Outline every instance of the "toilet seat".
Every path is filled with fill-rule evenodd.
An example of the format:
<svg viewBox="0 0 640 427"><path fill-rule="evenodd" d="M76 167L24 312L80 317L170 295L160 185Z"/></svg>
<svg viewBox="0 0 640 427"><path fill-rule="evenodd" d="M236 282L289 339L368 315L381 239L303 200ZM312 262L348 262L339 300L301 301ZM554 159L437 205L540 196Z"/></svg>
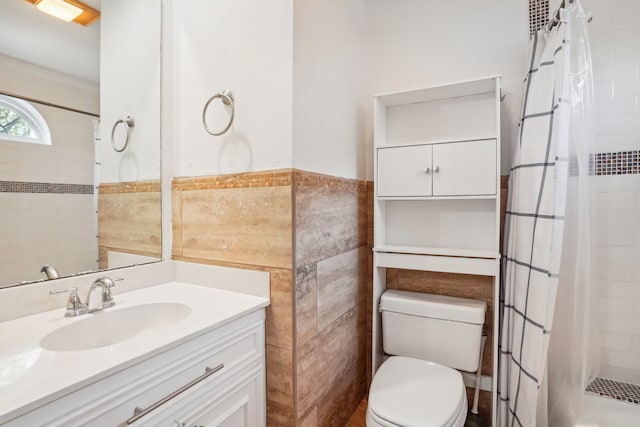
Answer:
<svg viewBox="0 0 640 427"><path fill-rule="evenodd" d="M383 363L374 376L370 389L367 412L368 426L375 425L387 427L458 427L464 424L467 411L467 403L465 387L460 373L454 369L432 362L400 356L393 356Z"/></svg>

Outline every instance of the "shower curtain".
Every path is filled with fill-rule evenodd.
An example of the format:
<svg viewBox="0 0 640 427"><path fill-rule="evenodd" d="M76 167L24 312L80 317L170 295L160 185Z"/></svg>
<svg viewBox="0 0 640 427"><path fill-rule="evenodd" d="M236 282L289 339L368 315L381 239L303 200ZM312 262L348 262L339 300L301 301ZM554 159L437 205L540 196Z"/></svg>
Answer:
<svg viewBox="0 0 640 427"><path fill-rule="evenodd" d="M502 315L500 324L498 426L572 426L592 366L586 356L590 341L591 237L590 211L591 195L588 189L591 146L591 115L592 87L589 47L585 29L586 17L579 2L575 0L560 12L560 23L549 32L540 32L533 39L520 126L520 140L516 148L510 176L501 298Z"/></svg>

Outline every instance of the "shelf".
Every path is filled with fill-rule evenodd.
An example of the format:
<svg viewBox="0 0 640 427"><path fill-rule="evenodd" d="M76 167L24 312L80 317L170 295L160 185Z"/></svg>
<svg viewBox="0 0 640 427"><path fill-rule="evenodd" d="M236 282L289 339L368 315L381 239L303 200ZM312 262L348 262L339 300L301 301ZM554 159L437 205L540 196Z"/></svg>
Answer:
<svg viewBox="0 0 640 427"><path fill-rule="evenodd" d="M464 81L414 90L375 95L375 97L380 99L385 106L390 106L432 101L442 99L448 99L485 93L496 93L496 79L501 78L497 75L481 79L476 79Z"/></svg>
<svg viewBox="0 0 640 427"><path fill-rule="evenodd" d="M467 136L461 137L452 137L444 138L428 139L412 142L401 142L395 143L392 141L386 140L384 145L381 145L375 148L380 149L405 146L428 145L440 144L449 143L463 142L472 141L479 141L486 140L497 139L497 135L494 133L490 134L482 135L475 135L472 137Z"/></svg>
<svg viewBox="0 0 640 427"><path fill-rule="evenodd" d="M394 268L412 270L443 272L459 274L467 274L498 277L500 270L500 263L498 259L478 258L469 258L454 256L438 256L422 254L396 253L380 252L374 251L374 272L379 268Z"/></svg>
<svg viewBox="0 0 640 427"><path fill-rule="evenodd" d="M457 248L433 247L403 246L397 245L381 245L374 248L374 252L427 255L441 256L477 258L492 259L498 259L501 255L496 251L492 250Z"/></svg>
<svg viewBox="0 0 640 427"><path fill-rule="evenodd" d="M376 199L380 201L406 201L425 200L429 201L446 200L491 200L496 199L497 195L495 193L491 195L467 195L445 196L377 196Z"/></svg>

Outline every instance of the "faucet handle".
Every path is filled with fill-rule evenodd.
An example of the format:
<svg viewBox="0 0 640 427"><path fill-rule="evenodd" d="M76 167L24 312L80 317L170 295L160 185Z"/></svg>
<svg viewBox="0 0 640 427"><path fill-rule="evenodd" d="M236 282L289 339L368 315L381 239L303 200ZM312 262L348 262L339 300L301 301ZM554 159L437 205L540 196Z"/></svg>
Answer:
<svg viewBox="0 0 640 427"><path fill-rule="evenodd" d="M115 281L120 281L125 280L121 277L113 279L107 276L104 276L97 279L92 283L95 284L99 284L103 286L103 288L107 289L115 286Z"/></svg>
<svg viewBox="0 0 640 427"><path fill-rule="evenodd" d="M71 287L73 288L63 289L51 290L49 295L56 295L64 293L70 293L69 298L67 304L65 315L67 317L73 317L81 315L87 313L87 305L82 303L78 293L77 287Z"/></svg>
<svg viewBox="0 0 640 427"><path fill-rule="evenodd" d="M107 308L111 307L115 305L115 301L112 295L111 288L115 286L115 281L120 281L124 279L122 277L114 279L105 276L100 278L99 278L94 281L94 285L98 284L102 285L102 308Z"/></svg>

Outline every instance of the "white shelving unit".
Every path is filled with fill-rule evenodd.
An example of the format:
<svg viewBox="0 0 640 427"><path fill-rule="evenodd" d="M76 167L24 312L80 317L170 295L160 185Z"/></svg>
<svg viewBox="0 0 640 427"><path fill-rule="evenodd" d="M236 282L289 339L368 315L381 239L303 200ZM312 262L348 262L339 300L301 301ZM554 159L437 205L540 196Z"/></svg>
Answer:
<svg viewBox="0 0 640 427"><path fill-rule="evenodd" d="M385 358L381 343L381 319L377 308L380 296L386 288L386 268L392 268L490 276L494 277L494 311L497 309L499 293L500 173L500 76L491 77L402 92L374 96L374 163L375 167L374 212L373 373ZM493 317L493 378L484 378L483 389L493 391L493 425L495 425L497 371L498 313L494 312Z"/></svg>

